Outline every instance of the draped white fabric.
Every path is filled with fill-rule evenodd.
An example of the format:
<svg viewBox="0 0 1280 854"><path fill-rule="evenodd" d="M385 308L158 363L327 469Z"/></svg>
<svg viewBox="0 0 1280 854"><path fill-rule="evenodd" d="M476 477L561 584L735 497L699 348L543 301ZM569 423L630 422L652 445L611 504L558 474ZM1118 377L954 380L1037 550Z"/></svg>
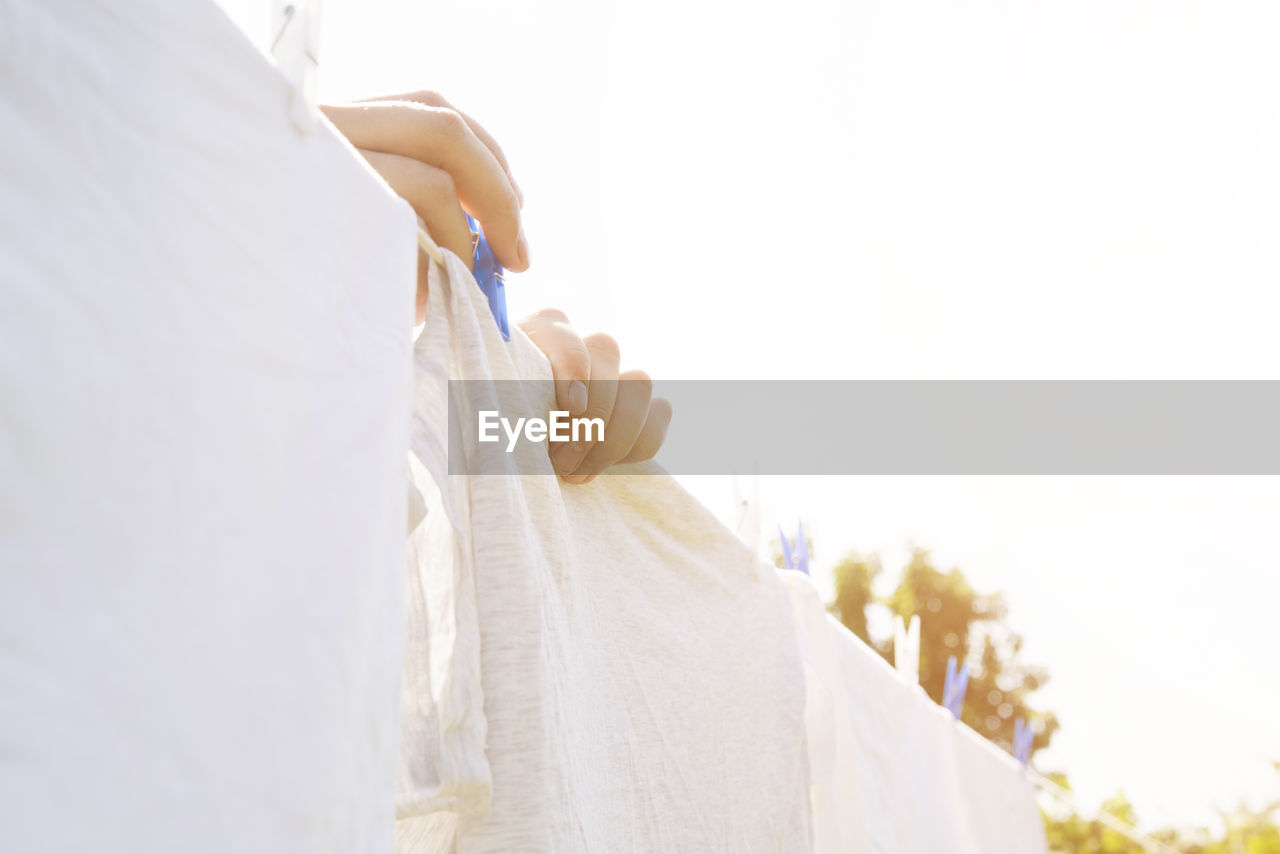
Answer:
<svg viewBox="0 0 1280 854"><path fill-rule="evenodd" d="M966 854L1043 854L1048 850L1033 786L1012 758L952 719L949 713L931 701L919 686L908 684L879 656L828 614L816 589L805 575L784 572L793 603L806 667L809 703L807 719L810 753L826 760L815 770L812 797L815 854L911 854L931 852Z"/></svg>
<svg viewBox="0 0 1280 854"><path fill-rule="evenodd" d="M125 4L0 0L0 603L0 848L26 854L45 852L368 852L390 850L401 648L404 503L414 271L414 218L331 128L300 135L289 120L290 87L212 3L147 0Z"/></svg>
<svg viewBox="0 0 1280 854"><path fill-rule="evenodd" d="M409 568L409 647L398 837L400 851L520 852L809 852L808 763L804 749L804 682L785 588L769 568L669 477L648 464L580 487L566 486L553 475L543 445L530 445L532 474L464 477L447 475L449 380L472 380L455 393L455 406L472 407L493 387L489 380L530 380L507 393L526 396L534 412L551 408L550 371L545 359L519 330L503 343L484 298L461 262L447 253L447 267L433 266L427 322L417 342L415 412L411 441L429 513L415 537Z"/></svg>
<svg viewBox="0 0 1280 854"><path fill-rule="evenodd" d="M571 488L550 474L462 478L447 474L448 381L550 378L545 360L519 332L503 343L482 296L456 257L433 267L428 324L412 348L413 215L326 124L299 131L290 87L212 4L145 0L128 6L0 0L0 624L0 826L6 851L375 852L447 852L952 852L1038 854L1046 849L1030 787L1012 762L953 721L829 618L808 579L767 567L667 476L649 464ZM404 550L405 447L421 511ZM551 404L529 385L536 410Z"/></svg>
<svg viewBox="0 0 1280 854"><path fill-rule="evenodd" d="M433 267L428 321L416 348L417 385L412 440L417 485L427 497L427 519L413 532L408 567L409 621L398 838L401 853L510 851L767 852L814 851L823 854L1037 854L1047 849L1033 790L1013 761L958 723L829 616L808 577L765 566L669 477L650 465L572 488L554 478L541 444L507 474L465 477L448 474L449 428L501 398L505 411L547 412L553 399L547 364L522 334L504 344L466 268L449 255L446 267Z"/></svg>

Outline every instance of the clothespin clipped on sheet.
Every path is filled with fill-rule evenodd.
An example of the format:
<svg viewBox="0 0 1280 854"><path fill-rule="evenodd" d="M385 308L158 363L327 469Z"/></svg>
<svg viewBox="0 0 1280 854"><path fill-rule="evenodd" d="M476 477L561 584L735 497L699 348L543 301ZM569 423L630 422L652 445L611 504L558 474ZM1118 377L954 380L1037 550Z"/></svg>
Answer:
<svg viewBox="0 0 1280 854"><path fill-rule="evenodd" d="M809 574L809 557L802 522L798 522L798 529L794 551L780 525L779 532L783 554L784 568L800 571L807 575Z"/></svg>
<svg viewBox="0 0 1280 854"><path fill-rule="evenodd" d="M919 615L912 615L909 623L903 618L894 622L894 657L895 669L905 678L913 684L918 684L919 680L920 620Z"/></svg>
<svg viewBox="0 0 1280 854"><path fill-rule="evenodd" d="M796 552L797 563L796 568L805 574L809 576L809 556L807 546L807 540L803 528L802 522L798 520L797 525Z"/></svg>
<svg viewBox="0 0 1280 854"><path fill-rule="evenodd" d="M779 533L782 551L783 563L785 569L793 569L794 557L791 544L781 526L779 525Z"/></svg>
<svg viewBox="0 0 1280 854"><path fill-rule="evenodd" d="M490 310L502 334L504 341L510 341L507 307L505 297L504 270L498 262L479 223L470 216L466 214L472 233L473 257L473 274L482 291L487 297Z"/></svg>
<svg viewBox="0 0 1280 854"><path fill-rule="evenodd" d="M962 665L957 672L957 661L955 656L950 656L948 660L942 705L947 708L956 720L960 718L969 679L969 668L967 662Z"/></svg>
<svg viewBox="0 0 1280 854"><path fill-rule="evenodd" d="M290 118L296 130L303 134L311 133L318 126L316 83L320 34L321 0L272 0L272 26L273 40L269 51L277 67L293 88L290 106Z"/></svg>
<svg viewBox="0 0 1280 854"><path fill-rule="evenodd" d="M1020 717L1016 719L1012 748L1014 758L1024 767L1028 766L1034 739L1034 730L1030 724Z"/></svg>

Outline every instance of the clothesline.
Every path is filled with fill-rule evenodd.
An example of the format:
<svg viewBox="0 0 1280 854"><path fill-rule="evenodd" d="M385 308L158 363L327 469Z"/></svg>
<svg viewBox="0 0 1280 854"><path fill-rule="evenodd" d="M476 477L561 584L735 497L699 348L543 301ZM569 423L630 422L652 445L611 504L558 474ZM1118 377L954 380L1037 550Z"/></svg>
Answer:
<svg viewBox="0 0 1280 854"><path fill-rule="evenodd" d="M433 260L437 263L444 264L444 255L426 229L423 221L419 217L418 222L419 227L417 237L420 248Z"/></svg>
<svg viewBox="0 0 1280 854"><path fill-rule="evenodd" d="M1139 832L1134 826L1103 809L1098 809L1096 819L1131 841L1143 846L1144 849L1155 854L1182 854L1177 849ZM1023 766L1028 777L1038 790L1055 798L1069 808L1073 814L1080 816L1084 815L1076 805L1074 793L1050 779L1032 770L1028 764ZM897 631L895 648L901 645L904 637L917 648L907 652L907 658L912 660L918 659L919 623L917 619L913 618L911 629ZM904 666L900 663L895 666L901 672Z"/></svg>
<svg viewBox="0 0 1280 854"><path fill-rule="evenodd" d="M919 617L914 616L909 627L895 621L895 669L913 682L918 679L916 665L919 655ZM1134 826L1103 809L1098 809L1096 819L1131 841L1156 854L1182 854L1177 849L1139 832ZM1083 815L1075 803L1075 796L1071 791L1024 765L1027 776L1038 790L1055 798L1066 806L1077 816ZM793 558L792 550L785 534L780 530L785 566L808 574L807 548L803 551L804 557L799 560ZM796 537L796 551L800 552L804 539L804 532L801 524ZM744 518L748 510L748 500L742 500Z"/></svg>
<svg viewBox="0 0 1280 854"><path fill-rule="evenodd" d="M1142 846L1145 850L1159 854L1183 854L1178 849L1140 832L1132 825L1100 807L1096 814L1096 820L1133 842ZM1074 815L1083 816L1076 803L1074 793L1052 780L1032 770L1027 768L1028 777L1040 791L1051 796L1069 808Z"/></svg>

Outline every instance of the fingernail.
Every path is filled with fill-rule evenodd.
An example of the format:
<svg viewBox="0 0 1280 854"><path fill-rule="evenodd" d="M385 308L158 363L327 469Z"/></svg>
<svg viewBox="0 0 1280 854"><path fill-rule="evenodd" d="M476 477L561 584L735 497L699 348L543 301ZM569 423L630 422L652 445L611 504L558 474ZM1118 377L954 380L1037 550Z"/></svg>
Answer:
<svg viewBox="0 0 1280 854"><path fill-rule="evenodd" d="M518 258L523 269L529 267L529 250L528 241L523 230L522 225L518 234L517 247Z"/></svg>
<svg viewBox="0 0 1280 854"><path fill-rule="evenodd" d="M576 380L571 383L569 390L569 399L570 405L575 415L585 412L587 406L588 392L585 383L579 380Z"/></svg>

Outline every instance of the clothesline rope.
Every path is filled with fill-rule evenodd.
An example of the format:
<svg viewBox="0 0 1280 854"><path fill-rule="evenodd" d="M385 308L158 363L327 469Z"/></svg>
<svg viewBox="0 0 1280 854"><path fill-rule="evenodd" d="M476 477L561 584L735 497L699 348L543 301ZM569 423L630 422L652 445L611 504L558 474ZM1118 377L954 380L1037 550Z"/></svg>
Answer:
<svg viewBox="0 0 1280 854"><path fill-rule="evenodd" d="M1134 826L1101 808L1096 812L1096 819L1129 840L1142 846L1146 850L1155 854L1184 854L1177 849L1138 831ZM1028 768L1027 775L1040 791L1053 797L1065 805L1077 816L1084 816L1076 804L1074 793L1050 779Z"/></svg>
<svg viewBox="0 0 1280 854"><path fill-rule="evenodd" d="M439 264L444 264L444 257L442 252L426 230L424 225L419 218L418 239L419 247L433 260Z"/></svg>
<svg viewBox="0 0 1280 854"><path fill-rule="evenodd" d="M911 681L918 681L918 675L913 671L918 668L919 650L919 615L912 615L910 628L905 620L895 620L895 669L902 673ZM1156 854L1183 854L1174 848L1138 831L1134 826L1099 807L1096 813L1096 819L1131 841ZM1050 779L1024 765L1026 774L1038 790L1055 798L1070 809L1074 815L1083 816L1075 801L1074 793ZM743 500L744 514L748 502ZM786 548L785 534L782 545Z"/></svg>

